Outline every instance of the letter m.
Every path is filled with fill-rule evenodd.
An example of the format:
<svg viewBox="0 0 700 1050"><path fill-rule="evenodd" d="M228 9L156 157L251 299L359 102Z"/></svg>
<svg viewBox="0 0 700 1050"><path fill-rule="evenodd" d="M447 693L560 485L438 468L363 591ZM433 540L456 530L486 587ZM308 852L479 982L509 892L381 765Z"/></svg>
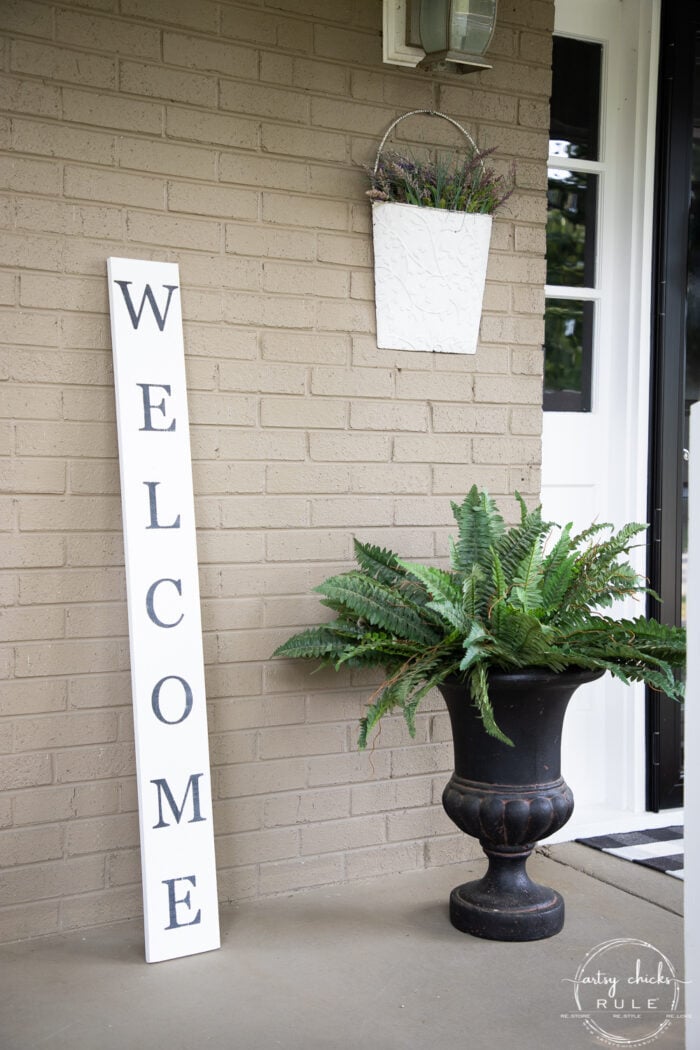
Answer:
<svg viewBox="0 0 700 1050"><path fill-rule="evenodd" d="M173 292L178 286L162 285L168 292L167 300L162 315L159 309L150 285L146 284L138 311L135 310L129 289L130 281L119 280L115 282L121 289L130 318L134 329L138 329L146 302L149 303L159 329L162 333L166 322Z"/></svg>
<svg viewBox="0 0 700 1050"><path fill-rule="evenodd" d="M150 782L156 786L157 791L159 820L154 829L171 826L163 819L163 799L164 797L176 822L180 823L190 792L192 793L192 808L193 816L187 823L192 823L207 819L201 815L199 791L199 780L203 773L190 775L181 805L177 805L166 779L157 779Z"/></svg>

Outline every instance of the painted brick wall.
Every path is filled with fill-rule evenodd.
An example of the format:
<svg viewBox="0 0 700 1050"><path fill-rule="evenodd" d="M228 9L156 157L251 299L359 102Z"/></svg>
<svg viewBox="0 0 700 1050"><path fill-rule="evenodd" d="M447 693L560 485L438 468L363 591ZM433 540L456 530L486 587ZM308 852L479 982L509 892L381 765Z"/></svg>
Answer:
<svg viewBox="0 0 700 1050"><path fill-rule="evenodd" d="M451 500L476 481L511 505L515 488L534 499L539 491L541 367L549 71L553 6L550 0L501 0L491 71L463 78L426 75L381 65L381 0L219 0L72 0L61 4L7 0L0 5L0 340L1 548L0 582L0 939L9 940L134 916L141 910L123 560L105 261L111 255L177 260L183 287L221 899L226 901L449 862L474 852L442 814L440 796L451 762L448 725L437 699L420 714L413 743L399 720L387 720L371 754L356 752L356 723L372 681L360 675L309 674L309 668L267 659L278 642L320 616L311 585L348 565L353 534L417 558L444 558ZM362 172L390 120L412 107L437 107L466 122L483 146L497 145L500 166L517 161L517 193L495 225L479 352L473 357L378 351L375 344L369 214ZM455 142L454 131L440 121L419 118L401 125L400 138L419 145Z"/></svg>

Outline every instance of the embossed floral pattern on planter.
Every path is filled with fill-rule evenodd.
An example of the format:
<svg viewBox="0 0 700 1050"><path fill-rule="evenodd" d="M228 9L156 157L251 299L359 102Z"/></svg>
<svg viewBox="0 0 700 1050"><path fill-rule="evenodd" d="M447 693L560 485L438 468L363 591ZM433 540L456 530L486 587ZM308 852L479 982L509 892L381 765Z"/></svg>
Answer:
<svg viewBox="0 0 700 1050"><path fill-rule="evenodd" d="M492 223L491 216L387 202L373 202L372 207L375 265L375 289L377 324L377 343L380 348L453 353L475 353L477 344Z"/></svg>

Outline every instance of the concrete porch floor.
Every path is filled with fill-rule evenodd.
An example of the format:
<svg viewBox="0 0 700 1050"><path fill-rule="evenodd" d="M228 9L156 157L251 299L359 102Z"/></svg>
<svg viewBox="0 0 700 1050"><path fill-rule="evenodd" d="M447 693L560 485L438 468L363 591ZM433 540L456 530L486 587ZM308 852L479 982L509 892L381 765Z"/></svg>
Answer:
<svg viewBox="0 0 700 1050"><path fill-rule="evenodd" d="M483 874L482 861L354 883L221 908L222 950L148 966L143 960L142 923L132 921L0 947L0 1047L4 1050L256 1050L433 1050L577 1050L600 1045L580 1021L560 1017L575 1010L571 979L590 948L614 937L642 938L664 952L682 978L682 882L572 843L539 852L528 864L535 879L559 889L567 902L564 932L549 940L518 944L485 941L458 932L448 923L447 900L452 886ZM683 1021L677 1020L652 1044L661 1048L684 1048Z"/></svg>

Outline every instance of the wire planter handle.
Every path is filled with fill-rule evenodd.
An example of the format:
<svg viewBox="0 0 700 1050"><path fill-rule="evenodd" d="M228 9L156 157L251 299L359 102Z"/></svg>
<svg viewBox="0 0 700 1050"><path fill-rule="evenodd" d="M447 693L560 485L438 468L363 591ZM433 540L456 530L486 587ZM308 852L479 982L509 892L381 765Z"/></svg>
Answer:
<svg viewBox="0 0 700 1050"><path fill-rule="evenodd" d="M416 109L403 114L397 118L390 124L381 141L378 148L372 173L376 175L378 168L381 155L388 138L392 132L400 122L409 117L416 115L427 115L433 117L437 117L446 120L461 132L472 146L477 155L479 155L479 150L475 141L469 132L456 120L448 115L436 110L426 109ZM483 172L485 169L483 159L479 158Z"/></svg>

